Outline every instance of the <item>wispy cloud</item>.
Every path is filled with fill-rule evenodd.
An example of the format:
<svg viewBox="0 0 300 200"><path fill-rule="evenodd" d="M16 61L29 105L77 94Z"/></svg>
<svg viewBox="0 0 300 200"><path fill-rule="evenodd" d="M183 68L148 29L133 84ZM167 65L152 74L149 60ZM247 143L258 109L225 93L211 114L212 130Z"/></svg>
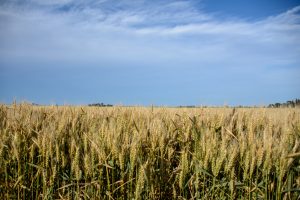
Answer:
<svg viewBox="0 0 300 200"><path fill-rule="evenodd" d="M288 54L299 54L299 39L300 25L299 6L277 16L272 16L264 20L255 22L249 22L241 20L225 21L218 19L194 7L192 1L171 1L163 3L144 1L75 1L68 0L64 1L44 1L32 0L25 6L15 3L6 3L1 6L1 24L3 28L1 32L3 42L8 43L6 47L24 44L28 49L37 47L42 44L49 45L47 49L51 52L51 45L57 51L56 47L63 46L71 51L76 47L81 48L87 48L87 53L103 49L107 45L119 43L116 47L130 48L134 51L141 42L146 44L142 47L147 51L153 48L159 52L159 44L165 47L172 47L176 46L191 51L200 51L206 48L210 49L215 45L217 54L219 49L234 48L237 54L242 49L247 48L246 44L250 43L250 47L256 44L258 49L279 46L283 49L293 47ZM192 37L196 44L183 41ZM278 52L281 58L283 52ZM153 46L157 42L157 47ZM115 56L119 56L116 51ZM56 54L47 54L51 56ZM2 51L6 50L2 47Z"/></svg>
<svg viewBox="0 0 300 200"><path fill-rule="evenodd" d="M220 19L210 13L206 13L200 6L196 6L197 1L169 1L123 0L119 1L109 0L96 1L88 0L41 1L37 0L16 1L5 1L0 4L0 68L15 66L23 67L29 65L37 67L50 66L58 68L78 66L103 68L103 67L136 69L143 68L174 70L180 73L188 69L199 75L203 73L212 75L211 70L229 76L233 74L243 76L251 75L259 79L265 78L264 84L283 74L287 76L282 83L288 79L294 79L287 84L293 85L300 84L296 79L296 74L300 72L300 6L294 8L278 15L257 21L248 21L244 19ZM263 75L273 73L272 77Z"/></svg>

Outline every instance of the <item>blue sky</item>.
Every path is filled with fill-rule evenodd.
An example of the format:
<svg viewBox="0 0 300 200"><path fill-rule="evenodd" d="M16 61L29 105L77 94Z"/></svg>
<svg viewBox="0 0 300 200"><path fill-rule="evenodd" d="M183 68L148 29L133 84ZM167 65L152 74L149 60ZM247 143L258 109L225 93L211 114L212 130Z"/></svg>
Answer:
<svg viewBox="0 0 300 200"><path fill-rule="evenodd" d="M43 104L84 104L101 102L113 104L134 105L225 105L264 105L276 102L281 102L300 97L300 2L292 0L237 0L219 1L215 0L185 1L163 0L117 0L2 0L0 4L0 102L9 103L23 100Z"/></svg>

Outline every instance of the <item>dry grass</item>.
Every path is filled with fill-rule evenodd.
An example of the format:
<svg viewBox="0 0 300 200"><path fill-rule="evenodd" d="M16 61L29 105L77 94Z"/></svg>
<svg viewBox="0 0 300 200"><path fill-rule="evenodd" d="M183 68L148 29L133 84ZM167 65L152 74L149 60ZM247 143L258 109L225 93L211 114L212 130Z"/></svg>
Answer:
<svg viewBox="0 0 300 200"><path fill-rule="evenodd" d="M300 191L300 110L288 108L275 109L269 108L233 109L229 108L173 108L145 108L141 107L131 108L115 107L109 108L73 107L40 107L22 104L9 106L0 104L0 199L298 199Z"/></svg>

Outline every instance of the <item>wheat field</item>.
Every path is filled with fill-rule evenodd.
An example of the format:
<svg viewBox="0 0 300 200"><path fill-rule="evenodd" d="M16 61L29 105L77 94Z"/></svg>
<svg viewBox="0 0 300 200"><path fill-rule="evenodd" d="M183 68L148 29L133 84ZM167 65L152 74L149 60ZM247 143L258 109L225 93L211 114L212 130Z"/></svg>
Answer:
<svg viewBox="0 0 300 200"><path fill-rule="evenodd" d="M197 199L300 199L300 108L170 108L136 107L107 107L35 106L24 104L14 104L12 105L0 105L0 199L7 199Z"/></svg>

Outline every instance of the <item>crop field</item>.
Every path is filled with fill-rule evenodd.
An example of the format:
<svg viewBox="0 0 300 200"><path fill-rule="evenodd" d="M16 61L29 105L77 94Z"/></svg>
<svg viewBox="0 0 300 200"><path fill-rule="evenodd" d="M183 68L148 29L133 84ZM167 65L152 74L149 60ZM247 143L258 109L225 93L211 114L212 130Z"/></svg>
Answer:
<svg viewBox="0 0 300 200"><path fill-rule="evenodd" d="M11 105L0 105L0 199L157 199L299 199L300 193L300 108L170 108L136 107L92 107L58 106L33 106L25 104L15 104Z"/></svg>

